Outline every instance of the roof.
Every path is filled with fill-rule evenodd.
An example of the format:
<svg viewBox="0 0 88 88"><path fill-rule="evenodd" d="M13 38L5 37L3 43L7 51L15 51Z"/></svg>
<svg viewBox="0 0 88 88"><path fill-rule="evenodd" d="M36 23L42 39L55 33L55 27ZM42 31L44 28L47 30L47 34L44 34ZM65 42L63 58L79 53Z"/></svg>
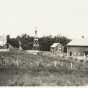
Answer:
<svg viewBox="0 0 88 88"><path fill-rule="evenodd" d="M51 47L55 47L61 43L54 43L51 45Z"/></svg>
<svg viewBox="0 0 88 88"><path fill-rule="evenodd" d="M68 46L88 46L88 39L75 39L77 40L72 40L71 42L66 45Z"/></svg>

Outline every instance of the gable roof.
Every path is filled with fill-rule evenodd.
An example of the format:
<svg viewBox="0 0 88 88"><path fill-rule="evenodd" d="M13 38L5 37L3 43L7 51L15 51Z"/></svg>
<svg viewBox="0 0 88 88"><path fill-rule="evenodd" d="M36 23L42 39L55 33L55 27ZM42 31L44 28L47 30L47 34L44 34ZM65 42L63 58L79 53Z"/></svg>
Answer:
<svg viewBox="0 0 88 88"><path fill-rule="evenodd" d="M74 40L72 40L69 44L68 42L67 46L88 46L88 39L76 39Z"/></svg>
<svg viewBox="0 0 88 88"><path fill-rule="evenodd" d="M61 43L54 43L49 47L55 47Z"/></svg>

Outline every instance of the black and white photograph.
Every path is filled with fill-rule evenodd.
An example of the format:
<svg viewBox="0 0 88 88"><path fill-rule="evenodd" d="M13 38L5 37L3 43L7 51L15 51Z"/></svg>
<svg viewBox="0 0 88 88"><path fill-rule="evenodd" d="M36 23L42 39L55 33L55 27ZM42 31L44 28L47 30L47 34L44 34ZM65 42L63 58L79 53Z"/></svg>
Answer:
<svg viewBox="0 0 88 88"><path fill-rule="evenodd" d="M54 86L52 87L59 86L57 87L63 86L61 87L68 86L88 86L88 0L0 0L0 86L10 86L8 87L15 86L25 86L34 87L39 86L37 87L44 86Z"/></svg>

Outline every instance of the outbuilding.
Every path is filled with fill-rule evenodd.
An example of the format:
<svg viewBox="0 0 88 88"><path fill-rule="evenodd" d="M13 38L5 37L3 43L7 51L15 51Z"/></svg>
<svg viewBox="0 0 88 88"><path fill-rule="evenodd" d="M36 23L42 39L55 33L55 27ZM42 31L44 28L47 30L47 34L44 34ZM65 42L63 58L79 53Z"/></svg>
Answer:
<svg viewBox="0 0 88 88"><path fill-rule="evenodd" d="M63 48L62 44L58 43L54 43L50 46L50 50L52 54L57 55L62 53L63 52Z"/></svg>

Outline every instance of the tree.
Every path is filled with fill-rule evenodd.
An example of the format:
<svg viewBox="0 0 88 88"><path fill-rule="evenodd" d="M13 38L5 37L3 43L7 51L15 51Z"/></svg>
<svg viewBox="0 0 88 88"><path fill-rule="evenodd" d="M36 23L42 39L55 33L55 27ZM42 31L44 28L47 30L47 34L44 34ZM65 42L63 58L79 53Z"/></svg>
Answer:
<svg viewBox="0 0 88 88"><path fill-rule="evenodd" d="M53 39L49 36L45 36L40 38L39 39L40 50L47 51L51 50L50 49L50 47L53 43Z"/></svg>
<svg viewBox="0 0 88 88"><path fill-rule="evenodd" d="M70 43L70 39L67 38L63 36L55 36L54 38L50 36L43 36L45 37L41 37L39 40L40 48L40 50L47 51L51 50L50 49L50 46L54 43L61 43L64 47L66 53L66 45L69 41Z"/></svg>
<svg viewBox="0 0 88 88"><path fill-rule="evenodd" d="M9 46L9 44L13 46L15 48L19 48L19 43L17 39L15 38L10 38L10 35L7 35L7 49Z"/></svg>
<svg viewBox="0 0 88 88"><path fill-rule="evenodd" d="M50 46L54 43L61 43L64 47L64 49L65 53L67 49L66 48L66 44L70 42L71 39L68 38L64 36L58 36L52 37L51 35L49 36L44 36L39 38L39 46L40 50L45 51L49 51L50 50ZM19 40L21 42L21 46L24 50L28 50L33 48L33 43L34 37L32 36L30 36L26 34L22 34L21 36L17 36L16 38L10 38L9 34L7 37L7 42L14 46L15 47L19 47Z"/></svg>
<svg viewBox="0 0 88 88"><path fill-rule="evenodd" d="M20 40L22 48L25 50L30 49L32 49L33 45L33 40L34 38L33 37L26 34L22 34L21 36L17 36L18 40Z"/></svg>

